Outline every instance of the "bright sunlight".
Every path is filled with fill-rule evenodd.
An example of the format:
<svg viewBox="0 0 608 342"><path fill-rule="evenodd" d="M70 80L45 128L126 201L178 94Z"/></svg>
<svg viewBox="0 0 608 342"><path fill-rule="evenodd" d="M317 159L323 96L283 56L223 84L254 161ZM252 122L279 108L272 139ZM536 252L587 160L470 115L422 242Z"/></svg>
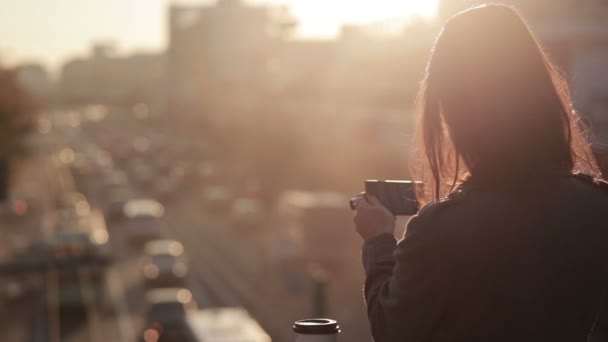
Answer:
<svg viewBox="0 0 608 342"><path fill-rule="evenodd" d="M404 20L415 16L430 17L434 16L437 10L437 0L377 0L373 1L317 0L292 0L288 1L273 1L287 4L291 6L292 13L300 20L299 34L303 36L328 36L335 35L341 25L346 23L365 24L381 23L385 21Z"/></svg>

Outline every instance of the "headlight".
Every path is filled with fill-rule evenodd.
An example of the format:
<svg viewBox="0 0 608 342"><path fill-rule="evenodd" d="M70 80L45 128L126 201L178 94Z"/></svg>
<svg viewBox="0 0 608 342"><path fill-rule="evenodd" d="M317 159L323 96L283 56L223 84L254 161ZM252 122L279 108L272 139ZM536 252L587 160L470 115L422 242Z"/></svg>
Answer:
<svg viewBox="0 0 608 342"><path fill-rule="evenodd" d="M178 277L183 277L187 274L188 270L187 266L184 263L180 262L174 265L172 269L173 273Z"/></svg>
<svg viewBox="0 0 608 342"><path fill-rule="evenodd" d="M155 279L159 277L160 273L159 267L153 264L149 264L145 266L143 272L145 277L149 279Z"/></svg>

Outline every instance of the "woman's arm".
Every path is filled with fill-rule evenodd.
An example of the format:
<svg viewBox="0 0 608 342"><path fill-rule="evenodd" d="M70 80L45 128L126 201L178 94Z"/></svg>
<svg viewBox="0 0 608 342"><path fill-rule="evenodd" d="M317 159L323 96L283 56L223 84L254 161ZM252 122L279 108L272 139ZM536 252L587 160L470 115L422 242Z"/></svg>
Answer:
<svg viewBox="0 0 608 342"><path fill-rule="evenodd" d="M602 301L602 305L592 331L588 339L588 342L603 342L608 341L608 294L604 294Z"/></svg>
<svg viewBox="0 0 608 342"><path fill-rule="evenodd" d="M446 284L441 269L442 260L439 256L440 249L433 229L422 216L415 216L409 221L404 239L397 244L395 238L387 233L366 241L363 248L363 261L366 274L365 297L373 336L376 342L419 341L426 341L430 336L434 325L441 316L443 304L441 288Z"/></svg>

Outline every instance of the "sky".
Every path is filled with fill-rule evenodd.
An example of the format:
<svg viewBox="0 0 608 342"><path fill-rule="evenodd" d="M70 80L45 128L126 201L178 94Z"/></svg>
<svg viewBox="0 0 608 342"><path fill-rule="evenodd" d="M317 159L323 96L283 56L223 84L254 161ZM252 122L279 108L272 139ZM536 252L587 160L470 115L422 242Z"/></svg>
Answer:
<svg viewBox="0 0 608 342"><path fill-rule="evenodd" d="M167 43L166 24L166 9L171 3L182 4L206 4L214 0L0 0L0 64L13 64L27 62L40 62L53 69L57 68L68 58L86 55L92 42L115 42L119 52L148 51L157 51L163 49ZM436 0L250 0L250 2L287 4L300 23L297 34L302 37L332 37L337 33L340 25L344 23L366 23L389 19L406 18L414 15L431 16L435 13Z"/></svg>

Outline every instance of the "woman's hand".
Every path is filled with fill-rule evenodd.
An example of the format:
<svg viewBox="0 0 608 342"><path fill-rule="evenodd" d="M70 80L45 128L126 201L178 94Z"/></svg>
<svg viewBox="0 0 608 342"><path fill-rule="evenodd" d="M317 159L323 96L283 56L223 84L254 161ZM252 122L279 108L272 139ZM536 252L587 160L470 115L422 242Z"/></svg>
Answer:
<svg viewBox="0 0 608 342"><path fill-rule="evenodd" d="M393 234L395 227L395 216L382 205L376 197L362 193L351 200L355 211L354 221L357 233L366 241L381 234Z"/></svg>

